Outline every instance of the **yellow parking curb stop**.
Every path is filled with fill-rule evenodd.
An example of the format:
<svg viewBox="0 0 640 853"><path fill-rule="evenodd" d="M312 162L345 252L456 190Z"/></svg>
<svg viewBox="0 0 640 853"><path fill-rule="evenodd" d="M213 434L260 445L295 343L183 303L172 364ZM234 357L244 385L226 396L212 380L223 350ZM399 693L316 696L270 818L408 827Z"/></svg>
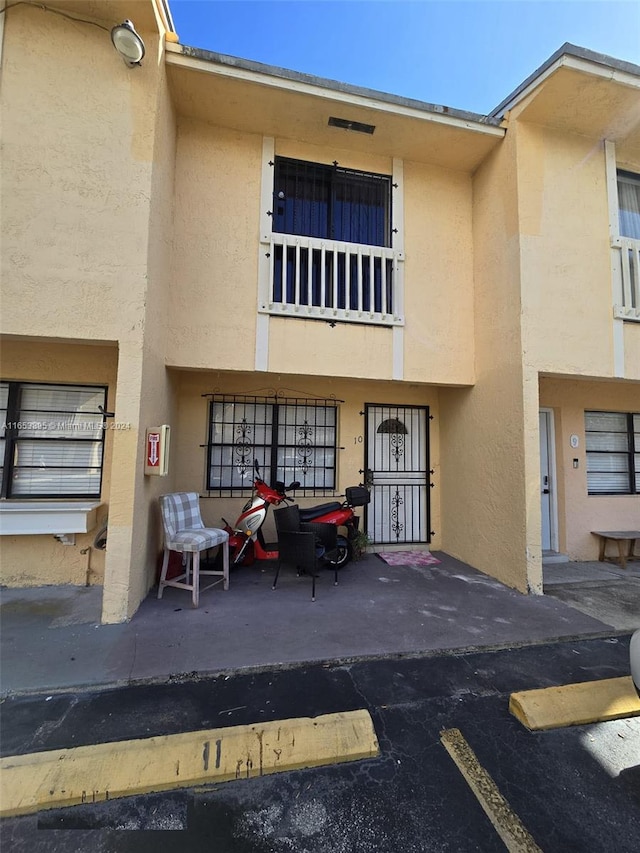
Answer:
<svg viewBox="0 0 640 853"><path fill-rule="evenodd" d="M509 711L525 726L531 730L543 730L574 725L579 725L617 719L640 715L640 699L635 691L631 677L621 677L518 692L511 694L509 704Z"/></svg>
<svg viewBox="0 0 640 853"><path fill-rule="evenodd" d="M0 760L0 816L20 815L58 807L90 802L99 802L119 797L259 776L271 773L376 757L379 753L379 747L370 713L363 709L309 718L301 718L177 734L6 757Z"/></svg>

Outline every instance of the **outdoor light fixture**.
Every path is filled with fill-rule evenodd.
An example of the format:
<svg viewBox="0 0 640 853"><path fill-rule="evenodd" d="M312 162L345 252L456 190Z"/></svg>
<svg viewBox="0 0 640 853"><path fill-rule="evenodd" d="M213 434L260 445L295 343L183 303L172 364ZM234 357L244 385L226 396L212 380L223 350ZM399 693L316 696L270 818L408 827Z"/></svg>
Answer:
<svg viewBox="0 0 640 853"><path fill-rule="evenodd" d="M123 23L112 28L111 33L111 38L115 48L129 67L140 65L141 61L145 54L145 48L143 40L135 30L134 26L130 20L125 20Z"/></svg>

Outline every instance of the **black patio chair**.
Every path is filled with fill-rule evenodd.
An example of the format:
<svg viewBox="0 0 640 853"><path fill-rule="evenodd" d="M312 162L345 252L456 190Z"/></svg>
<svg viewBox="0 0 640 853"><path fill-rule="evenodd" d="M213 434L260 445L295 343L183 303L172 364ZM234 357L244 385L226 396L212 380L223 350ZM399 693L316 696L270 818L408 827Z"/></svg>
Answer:
<svg viewBox="0 0 640 853"><path fill-rule="evenodd" d="M292 505L274 511L274 517L278 539L279 558L276 573L272 587L275 591L282 563L296 568L298 576L302 573L310 575L312 579L312 601L315 601L315 584L319 568L327 564L337 548L337 529L336 525L312 522L301 522L298 506ZM334 585L338 585L337 567L334 567Z"/></svg>

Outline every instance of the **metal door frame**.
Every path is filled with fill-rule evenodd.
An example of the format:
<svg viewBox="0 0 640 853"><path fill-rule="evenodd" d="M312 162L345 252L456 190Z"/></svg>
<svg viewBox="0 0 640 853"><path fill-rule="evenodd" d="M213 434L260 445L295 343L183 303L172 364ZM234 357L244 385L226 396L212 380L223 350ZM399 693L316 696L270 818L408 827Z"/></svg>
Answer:
<svg viewBox="0 0 640 853"><path fill-rule="evenodd" d="M424 412L425 422L424 474L425 500L426 504L425 533L426 538L412 541L405 544L429 544L431 540L431 506L430 471L431 467L430 454L430 406L412 404L390 403L364 403L364 459L363 474L366 483L366 472L368 468L369 444L370 439L369 432L369 412L371 408L407 409L416 410ZM369 529L369 506L366 506L364 512L364 527L365 531ZM395 545L400 544L396 541L391 540L387 542L376 542L375 544Z"/></svg>
<svg viewBox="0 0 640 853"><path fill-rule="evenodd" d="M558 526L557 481L555 443L555 427L554 412L552 408L544 407L539 407L539 414L545 416L546 430L549 486L550 492L549 496L550 550L557 553L559 549ZM541 460L539 460L540 476L540 504L542 517L542 491L543 487L542 478ZM542 537L542 525L541 527L541 539Z"/></svg>

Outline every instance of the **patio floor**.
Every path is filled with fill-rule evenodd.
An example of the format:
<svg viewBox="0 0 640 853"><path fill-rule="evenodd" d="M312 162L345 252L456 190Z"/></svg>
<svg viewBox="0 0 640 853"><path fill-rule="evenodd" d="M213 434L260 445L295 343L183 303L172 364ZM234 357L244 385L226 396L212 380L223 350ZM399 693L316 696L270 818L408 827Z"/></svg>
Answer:
<svg viewBox="0 0 640 853"><path fill-rule="evenodd" d="M2 693L129 682L150 678L175 679L187 675L294 663L526 644L582 636L603 636L632 628L618 627L611 612L605 616L574 603L581 583L550 583L548 596L525 596L443 553L435 554L441 562L430 567L390 566L371 554L341 570L339 586L333 586L333 574L326 570L318 580L316 602L310 601L311 581L283 568L277 590L271 590L274 567L267 564L233 570L229 592L218 586L202 594L199 609L193 609L186 591L168 588L159 602L153 590L128 624L99 625L101 587L48 587L2 590L1 647ZM608 565L601 579L586 580L607 589L619 583L634 591L640 579L610 580ZM577 573L584 564L566 564ZM588 595L595 599L592 585Z"/></svg>

